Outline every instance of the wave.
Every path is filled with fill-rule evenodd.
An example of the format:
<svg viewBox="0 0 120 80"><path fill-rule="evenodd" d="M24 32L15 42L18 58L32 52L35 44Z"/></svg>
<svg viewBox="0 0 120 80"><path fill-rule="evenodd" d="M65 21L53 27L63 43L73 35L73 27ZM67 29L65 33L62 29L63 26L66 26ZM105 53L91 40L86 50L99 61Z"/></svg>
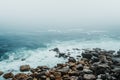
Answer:
<svg viewBox="0 0 120 80"><path fill-rule="evenodd" d="M109 50L118 50L120 47L120 41L114 40L110 40L110 39L108 40L100 40L84 41L79 41L75 40L69 41L55 41L52 43L47 44L47 48L40 48L32 50L29 50L21 49L11 53L5 53L10 56L9 57L9 58L5 60L1 61L0 60L1 67L0 65L0 70L4 71L5 72L11 71L18 72L19 70L19 66L24 64L28 64L32 67L37 67L39 65L46 65L50 67L52 67L56 65L58 63L63 63L67 60L66 59L60 58L55 57L56 53L48 50L55 48L56 48L56 47L60 49L61 52L65 52L66 53L68 49L70 50L71 54L71 56L75 56L81 53L82 52L77 52L73 50L73 48L77 48L81 49L86 48L97 48L95 47Z"/></svg>

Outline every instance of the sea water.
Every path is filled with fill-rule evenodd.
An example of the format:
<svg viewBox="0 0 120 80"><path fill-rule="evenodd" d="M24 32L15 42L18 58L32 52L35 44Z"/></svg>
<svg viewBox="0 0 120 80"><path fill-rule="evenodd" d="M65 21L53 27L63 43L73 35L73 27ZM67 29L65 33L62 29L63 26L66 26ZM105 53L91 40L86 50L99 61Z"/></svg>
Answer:
<svg viewBox="0 0 120 80"><path fill-rule="evenodd" d="M14 33L10 32L4 33L0 33L0 70L6 72L10 72L12 71L14 73L19 72L19 68L21 64L22 65L28 64L32 67L34 68L38 66L45 65L49 67L53 67L54 66L58 63L63 63L68 60L67 59L55 57L56 53L50 50L57 47L58 48L59 48L61 52L67 52L68 48L71 52L71 56L76 56L78 53L80 56L81 52L77 52L71 49L76 48L82 49L87 48L100 48L110 50L119 50L120 48L120 40L119 33L115 32L104 31L100 31L92 30L94 31L76 30L68 30L64 31L56 30L46 30L48 31L24 32L25 33L21 32Z"/></svg>

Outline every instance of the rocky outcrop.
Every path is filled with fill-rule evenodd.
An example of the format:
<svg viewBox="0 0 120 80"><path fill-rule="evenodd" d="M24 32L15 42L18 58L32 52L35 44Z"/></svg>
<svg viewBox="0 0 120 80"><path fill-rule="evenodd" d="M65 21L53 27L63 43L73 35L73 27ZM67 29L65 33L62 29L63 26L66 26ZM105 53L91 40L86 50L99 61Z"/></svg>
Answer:
<svg viewBox="0 0 120 80"><path fill-rule="evenodd" d="M118 50L117 55L114 55L114 52L116 51L110 50L106 50L98 48L97 48L90 49L84 49L82 53L81 54L83 55L77 55L77 58L79 57L79 59L76 59L75 57L71 57L71 56L65 58L69 60L65 63L58 63L55 67L51 68L50 68L46 66L39 66L36 68L30 68L30 66L28 65L24 65L20 66L20 70L21 72L28 71L28 73L19 73L14 76L12 73L7 73L2 76L6 79L12 78L10 79L15 80L120 80L120 67L119 52ZM67 55L65 54L67 53L61 54L58 48L54 48L56 49L52 50L58 52L56 53L63 57L63 56ZM79 49L75 49L73 50L77 50Z"/></svg>

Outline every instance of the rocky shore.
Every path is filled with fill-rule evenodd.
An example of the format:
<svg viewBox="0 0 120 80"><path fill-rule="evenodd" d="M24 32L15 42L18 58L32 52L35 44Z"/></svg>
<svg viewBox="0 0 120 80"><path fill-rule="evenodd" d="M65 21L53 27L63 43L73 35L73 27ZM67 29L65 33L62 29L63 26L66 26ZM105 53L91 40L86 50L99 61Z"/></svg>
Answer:
<svg viewBox="0 0 120 80"><path fill-rule="evenodd" d="M5 73L1 71L0 72L0 76L4 78L4 80L38 80L120 80L120 50L118 51L110 50L106 50L98 48L88 49L82 49L82 53L76 56L78 58L72 57L71 57L70 53L61 53L58 48L55 48L49 51L55 51L57 55L55 56L59 58L61 58L62 57L69 60L65 63L60 64L62 63L55 64L57 65L52 68L50 68L46 66L39 66L36 68L32 68L28 65L21 65L20 68L20 73L15 74L11 73L13 72ZM76 48L73 50L81 50L77 48ZM25 73L26 72L28 73Z"/></svg>

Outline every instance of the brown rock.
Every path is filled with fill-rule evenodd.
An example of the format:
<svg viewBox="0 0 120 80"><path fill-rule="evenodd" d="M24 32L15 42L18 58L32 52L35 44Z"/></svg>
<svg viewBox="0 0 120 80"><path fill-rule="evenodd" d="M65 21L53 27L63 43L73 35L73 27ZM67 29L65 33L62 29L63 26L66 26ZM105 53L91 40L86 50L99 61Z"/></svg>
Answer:
<svg viewBox="0 0 120 80"><path fill-rule="evenodd" d="M80 74L80 72L78 71L71 71L67 73L70 75L68 76L79 76Z"/></svg>
<svg viewBox="0 0 120 80"><path fill-rule="evenodd" d="M46 80L52 80L50 78L46 78Z"/></svg>
<svg viewBox="0 0 120 80"><path fill-rule="evenodd" d="M61 73L59 72L55 72L54 74L55 78L57 78L61 77Z"/></svg>
<svg viewBox="0 0 120 80"><path fill-rule="evenodd" d="M0 71L0 76L5 72Z"/></svg>
<svg viewBox="0 0 120 80"><path fill-rule="evenodd" d="M24 72L25 71L29 71L30 70L30 66L28 65L23 65L21 66L20 67L20 71Z"/></svg>
<svg viewBox="0 0 120 80"><path fill-rule="evenodd" d="M28 75L23 73L19 73L14 76L14 80L31 80L32 78Z"/></svg>
<svg viewBox="0 0 120 80"><path fill-rule="evenodd" d="M54 75L50 75L50 80L55 80L55 76Z"/></svg>
<svg viewBox="0 0 120 80"><path fill-rule="evenodd" d="M37 78L33 78L33 80L37 80Z"/></svg>
<svg viewBox="0 0 120 80"><path fill-rule="evenodd" d="M77 63L69 62L69 66L72 67L74 67L76 64Z"/></svg>
<svg viewBox="0 0 120 80"><path fill-rule="evenodd" d="M14 76L14 74L10 72L11 73L7 73L2 76L6 79L7 79L15 77Z"/></svg>

